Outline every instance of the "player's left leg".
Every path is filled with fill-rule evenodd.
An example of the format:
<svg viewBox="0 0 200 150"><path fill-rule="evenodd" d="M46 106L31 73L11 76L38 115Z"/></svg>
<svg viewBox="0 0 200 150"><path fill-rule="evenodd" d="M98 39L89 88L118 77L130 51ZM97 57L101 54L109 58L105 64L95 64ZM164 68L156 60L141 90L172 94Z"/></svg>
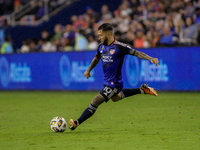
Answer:
<svg viewBox="0 0 200 150"><path fill-rule="evenodd" d="M105 98L100 94L96 95L95 97L92 101L88 108L86 108L80 117L75 121L72 119L71 118L69 122L70 126L69 128L72 130L76 129L76 127L77 127L83 122L92 116L96 111L99 105L101 105L105 100Z"/></svg>

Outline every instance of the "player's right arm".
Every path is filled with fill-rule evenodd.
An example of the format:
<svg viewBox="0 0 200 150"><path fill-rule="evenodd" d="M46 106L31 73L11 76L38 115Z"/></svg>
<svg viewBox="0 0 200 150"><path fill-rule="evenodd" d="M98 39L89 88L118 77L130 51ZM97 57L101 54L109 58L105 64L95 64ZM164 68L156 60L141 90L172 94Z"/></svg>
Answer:
<svg viewBox="0 0 200 150"><path fill-rule="evenodd" d="M88 79L90 76L91 78L91 73L90 73L94 67L98 64L101 58L101 53L100 55L99 49L101 45L100 44L97 50L97 52L95 56L89 66L87 70L85 71L84 76Z"/></svg>
<svg viewBox="0 0 200 150"><path fill-rule="evenodd" d="M94 57L87 70L85 71L84 76L88 79L90 76L91 78L91 73L90 73L93 68L99 63L100 59L99 59L95 57Z"/></svg>

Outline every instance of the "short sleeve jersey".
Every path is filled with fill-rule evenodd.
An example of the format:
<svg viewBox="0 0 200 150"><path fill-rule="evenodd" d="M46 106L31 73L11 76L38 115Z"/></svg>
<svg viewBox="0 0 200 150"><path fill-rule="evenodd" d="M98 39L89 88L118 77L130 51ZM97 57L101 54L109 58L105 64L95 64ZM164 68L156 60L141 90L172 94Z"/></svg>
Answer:
<svg viewBox="0 0 200 150"><path fill-rule="evenodd" d="M97 52L95 56L97 59L101 59L102 62L103 72L104 73L103 84L114 88L123 88L122 71L122 67L124 59L124 58L126 54L135 55L135 50L126 44L120 42L116 40L115 40L108 46L106 46L102 44L100 44L97 50Z"/></svg>

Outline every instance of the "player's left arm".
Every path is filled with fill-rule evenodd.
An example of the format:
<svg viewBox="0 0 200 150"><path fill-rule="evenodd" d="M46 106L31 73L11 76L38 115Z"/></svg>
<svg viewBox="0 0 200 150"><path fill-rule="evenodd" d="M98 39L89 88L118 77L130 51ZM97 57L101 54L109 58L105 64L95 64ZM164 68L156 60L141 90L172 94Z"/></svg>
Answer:
<svg viewBox="0 0 200 150"><path fill-rule="evenodd" d="M135 56L141 59L150 60L152 64L153 62L157 67L159 62L157 58L154 58L142 52L136 50L131 47L132 46L121 44L120 47L119 51L120 49L120 53L121 55L125 55L127 54Z"/></svg>
<svg viewBox="0 0 200 150"><path fill-rule="evenodd" d="M135 54L134 55L139 58L142 59L149 60L152 62L150 63L154 63L157 67L159 62L157 58L154 58L144 53L139 51L135 51Z"/></svg>

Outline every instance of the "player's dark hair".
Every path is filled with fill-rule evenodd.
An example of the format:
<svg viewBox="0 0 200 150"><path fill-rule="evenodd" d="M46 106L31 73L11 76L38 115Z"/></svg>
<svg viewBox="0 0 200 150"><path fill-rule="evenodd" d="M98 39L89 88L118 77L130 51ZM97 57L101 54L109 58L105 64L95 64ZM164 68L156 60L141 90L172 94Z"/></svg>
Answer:
<svg viewBox="0 0 200 150"><path fill-rule="evenodd" d="M99 26L98 30L102 30L103 32L106 31L113 31L113 28L111 24L107 23L103 23L103 24Z"/></svg>

